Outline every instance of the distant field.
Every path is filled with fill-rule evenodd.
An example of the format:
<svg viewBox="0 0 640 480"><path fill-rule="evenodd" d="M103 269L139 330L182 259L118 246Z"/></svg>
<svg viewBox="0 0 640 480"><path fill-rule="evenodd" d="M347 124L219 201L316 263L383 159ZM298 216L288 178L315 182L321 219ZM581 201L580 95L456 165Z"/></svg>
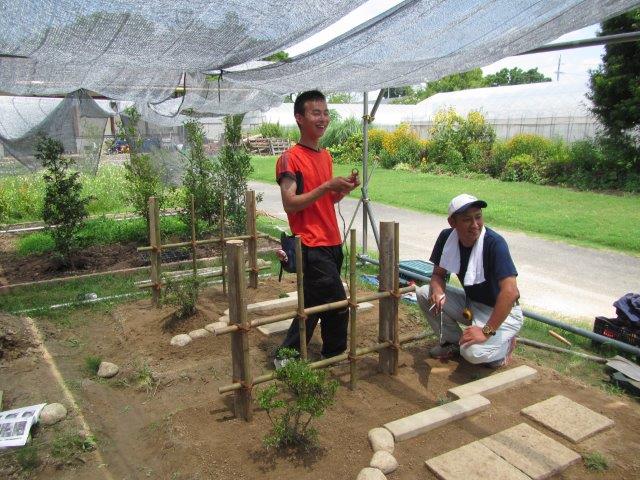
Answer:
<svg viewBox="0 0 640 480"><path fill-rule="evenodd" d="M522 232L538 234L583 245L610 248L639 255L640 249L640 195L613 195L577 191L556 187L535 185L527 183L503 182L493 179L477 179L412 172L387 170L377 167L371 177L369 188L369 198L377 202L418 211L445 215L448 203L453 196L463 192L470 193L487 201L491 206L485 213L486 223ZM276 157L252 157L252 163L255 170L251 179L273 183ZM335 165L336 175L347 175L354 166L348 165ZM358 190L351 195L356 197L360 194Z"/></svg>

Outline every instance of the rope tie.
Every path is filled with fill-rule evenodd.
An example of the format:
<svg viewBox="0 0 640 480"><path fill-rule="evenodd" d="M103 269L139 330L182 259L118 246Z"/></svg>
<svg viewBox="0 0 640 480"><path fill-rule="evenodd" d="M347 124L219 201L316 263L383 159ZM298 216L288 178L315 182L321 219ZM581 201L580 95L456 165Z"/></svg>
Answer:
<svg viewBox="0 0 640 480"><path fill-rule="evenodd" d="M239 383L241 384L242 389L247 391L250 393L251 393L254 386L253 383L244 381L240 381Z"/></svg>
<svg viewBox="0 0 640 480"><path fill-rule="evenodd" d="M400 291L392 290L387 290L390 296L399 300L402 296L403 295L398 292Z"/></svg>
<svg viewBox="0 0 640 480"><path fill-rule="evenodd" d="M357 360L357 355L351 355L351 353L348 353L347 358L348 361L351 362L356 362Z"/></svg>
<svg viewBox="0 0 640 480"><path fill-rule="evenodd" d="M298 321L302 319L302 320L306 321L308 317L307 315L303 313L304 314L296 314L296 318Z"/></svg>
<svg viewBox="0 0 640 480"><path fill-rule="evenodd" d="M249 322L247 325L239 324L235 324L235 327L236 325L238 331L249 333L252 328L251 324Z"/></svg>
<svg viewBox="0 0 640 480"><path fill-rule="evenodd" d="M349 299L347 305L350 309L351 307L356 308L358 307L358 303L357 302L353 302L350 300Z"/></svg>

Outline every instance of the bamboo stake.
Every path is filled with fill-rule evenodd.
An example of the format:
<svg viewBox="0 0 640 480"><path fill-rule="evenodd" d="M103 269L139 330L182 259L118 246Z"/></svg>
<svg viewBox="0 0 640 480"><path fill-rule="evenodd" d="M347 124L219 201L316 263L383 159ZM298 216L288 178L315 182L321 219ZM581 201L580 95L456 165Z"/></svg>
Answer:
<svg viewBox="0 0 640 480"><path fill-rule="evenodd" d="M239 236L226 237L222 239L220 238L215 238L199 240L196 241L196 245L201 245L221 243L232 240L248 240L250 237L250 235L237 235ZM169 244L159 245L163 249L179 248L181 247L190 246L192 242L188 241L189 242L182 242ZM153 250L153 246L145 246L139 247L136 250L140 252ZM257 238L268 238L270 235L261 233L256 235Z"/></svg>
<svg viewBox="0 0 640 480"><path fill-rule="evenodd" d="M296 310L287 312L255 320L251 322L251 327L256 327L294 318L298 315ZM305 308L304 313L307 315L324 312L331 310L348 307L349 299L338 301L312 307ZM392 292L387 291L385 292L376 292L362 297L358 299L358 304L382 299L391 296ZM231 333L238 329L235 324L215 330L215 335L221 335ZM415 285L410 286L399 289L399 294L402 294L415 291L416 289Z"/></svg>
<svg viewBox="0 0 640 480"><path fill-rule="evenodd" d="M192 251L192 260L193 264L192 266L193 272L193 276L196 277L197 275L197 270L196 247L196 229L195 224L196 220L195 215L195 201L194 196L195 195L191 194L191 229Z"/></svg>
<svg viewBox="0 0 640 480"><path fill-rule="evenodd" d="M302 360L307 360L307 340L306 323L307 315L305 314L304 301L304 289L303 282L304 274L303 270L302 251L301 240L299 236L295 236L295 243L296 267L297 295L297 303L298 303L296 315L299 323L299 337L300 353Z"/></svg>
<svg viewBox="0 0 640 480"><path fill-rule="evenodd" d="M233 381L242 384L242 389L236 392L234 399L235 415L247 421L251 419L252 414L251 405L252 378L249 354L249 325L247 316L245 290L246 282L244 271L244 243L240 241L230 241L226 243L227 254L229 261L229 287L228 291L229 313L229 323L241 327L238 331L233 333L231 341L233 372Z"/></svg>
<svg viewBox="0 0 640 480"><path fill-rule="evenodd" d="M399 336L399 304L400 300L399 287L399 222L394 222L394 241L393 272L393 289L394 293L392 297L393 312L391 337L393 341L392 357L391 374L396 376L399 360L399 347L400 349L398 334Z"/></svg>
<svg viewBox="0 0 640 480"><path fill-rule="evenodd" d="M222 283L223 293L227 294L226 279L226 265L224 244L225 220L224 196L221 191L220 212L220 224L219 229L220 237L219 239L221 247L221 266Z"/></svg>
<svg viewBox="0 0 640 480"><path fill-rule="evenodd" d="M390 292L394 287L394 282L393 278L394 270L394 222L380 222L380 251L379 292ZM393 341L393 324L394 308L393 299L390 294L379 302L379 331L378 338L379 342ZM379 370L384 373L392 374L394 370L394 357L391 351L387 350L382 350L379 356Z"/></svg>
<svg viewBox="0 0 640 480"><path fill-rule="evenodd" d="M561 342L569 346L570 348L572 345L572 343L565 338L559 334L552 330L548 330L548 332L551 336L555 338Z"/></svg>
<svg viewBox="0 0 640 480"><path fill-rule="evenodd" d="M357 349L356 357L360 357L387 349L392 345L392 342L388 341ZM332 357L311 363L310 366L313 369L323 368L348 359L348 353L343 354ZM414 334L409 334L398 338L401 345L412 342L421 340L428 337L430 334L425 332ZM275 371L253 378L253 386L267 382L275 378ZM241 389L242 387L241 383L237 382L223 386L218 389L219 394L222 394Z"/></svg>
<svg viewBox="0 0 640 480"><path fill-rule="evenodd" d="M157 307L160 303L161 283L161 240L160 235L159 212L157 201L155 197L150 197L148 201L149 209L149 223L151 248L150 261L151 266L150 279L153 286L152 295L152 304Z"/></svg>
<svg viewBox="0 0 640 480"><path fill-rule="evenodd" d="M349 353L350 369L350 390L356 389L357 379L356 349L357 347L357 293L356 270L356 232L353 228L350 232L350 264L349 268L350 278L349 282L350 292L349 302L350 308L350 316L349 321L350 331L349 335L350 347Z"/></svg>
<svg viewBox="0 0 640 480"><path fill-rule="evenodd" d="M216 271L213 271L209 273L205 272L206 273L196 274L199 278L213 278L222 276L222 272L220 270ZM151 288L154 286L151 284L138 284L136 288L142 289ZM184 279L184 275L178 275L171 278L179 282ZM264 266L258 267L258 270L263 270L270 269L270 265L266 265ZM171 273L178 272L176 273L184 272L183 270L173 270L165 273L169 274ZM249 268L245 268L245 272L248 273L250 272Z"/></svg>
<svg viewBox="0 0 640 480"><path fill-rule="evenodd" d="M249 287L255 289L258 285L258 272L256 268L257 262L256 211L256 204L255 191L251 190L247 190L245 193L246 221L246 229L249 236L248 244L249 264L251 270L250 274Z"/></svg>

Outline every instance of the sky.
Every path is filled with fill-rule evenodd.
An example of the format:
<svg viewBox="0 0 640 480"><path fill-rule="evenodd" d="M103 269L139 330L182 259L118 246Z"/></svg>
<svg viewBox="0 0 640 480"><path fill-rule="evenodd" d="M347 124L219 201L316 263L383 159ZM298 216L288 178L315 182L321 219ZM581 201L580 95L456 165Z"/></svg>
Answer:
<svg viewBox="0 0 640 480"><path fill-rule="evenodd" d="M506 58L482 68L484 73L493 73L503 68L519 67L525 70L536 68L554 81L584 85L588 80L588 71L597 67L600 63L604 50L602 46L590 47ZM370 19L402 0L369 0L336 23L324 30L302 42L287 49L287 53L292 57L304 52L329 40L349 30L358 24ZM551 43L568 41L594 37L600 25L593 25L564 35ZM561 60L559 77L557 74L559 58Z"/></svg>

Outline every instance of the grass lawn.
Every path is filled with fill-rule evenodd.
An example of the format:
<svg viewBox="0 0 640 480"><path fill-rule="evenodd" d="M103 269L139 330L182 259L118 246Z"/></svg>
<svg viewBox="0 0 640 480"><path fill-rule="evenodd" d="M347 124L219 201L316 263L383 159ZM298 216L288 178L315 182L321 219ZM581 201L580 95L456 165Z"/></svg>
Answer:
<svg viewBox="0 0 640 480"><path fill-rule="evenodd" d="M485 200L489 205L485 212L486 224L523 232L538 234L587 246L611 248L636 255L640 255L640 231L637 227L640 223L640 195L612 195L571 190L564 188L516 182L503 182L493 179L444 176L416 172L396 171L375 168L369 184L369 196L372 201L427 213L446 215L446 209L451 198L460 193L467 192ZM252 157L253 172L251 179L273 183L276 157ZM348 175L353 165L335 165L336 175ZM351 195L357 199L361 192L356 189Z"/></svg>

